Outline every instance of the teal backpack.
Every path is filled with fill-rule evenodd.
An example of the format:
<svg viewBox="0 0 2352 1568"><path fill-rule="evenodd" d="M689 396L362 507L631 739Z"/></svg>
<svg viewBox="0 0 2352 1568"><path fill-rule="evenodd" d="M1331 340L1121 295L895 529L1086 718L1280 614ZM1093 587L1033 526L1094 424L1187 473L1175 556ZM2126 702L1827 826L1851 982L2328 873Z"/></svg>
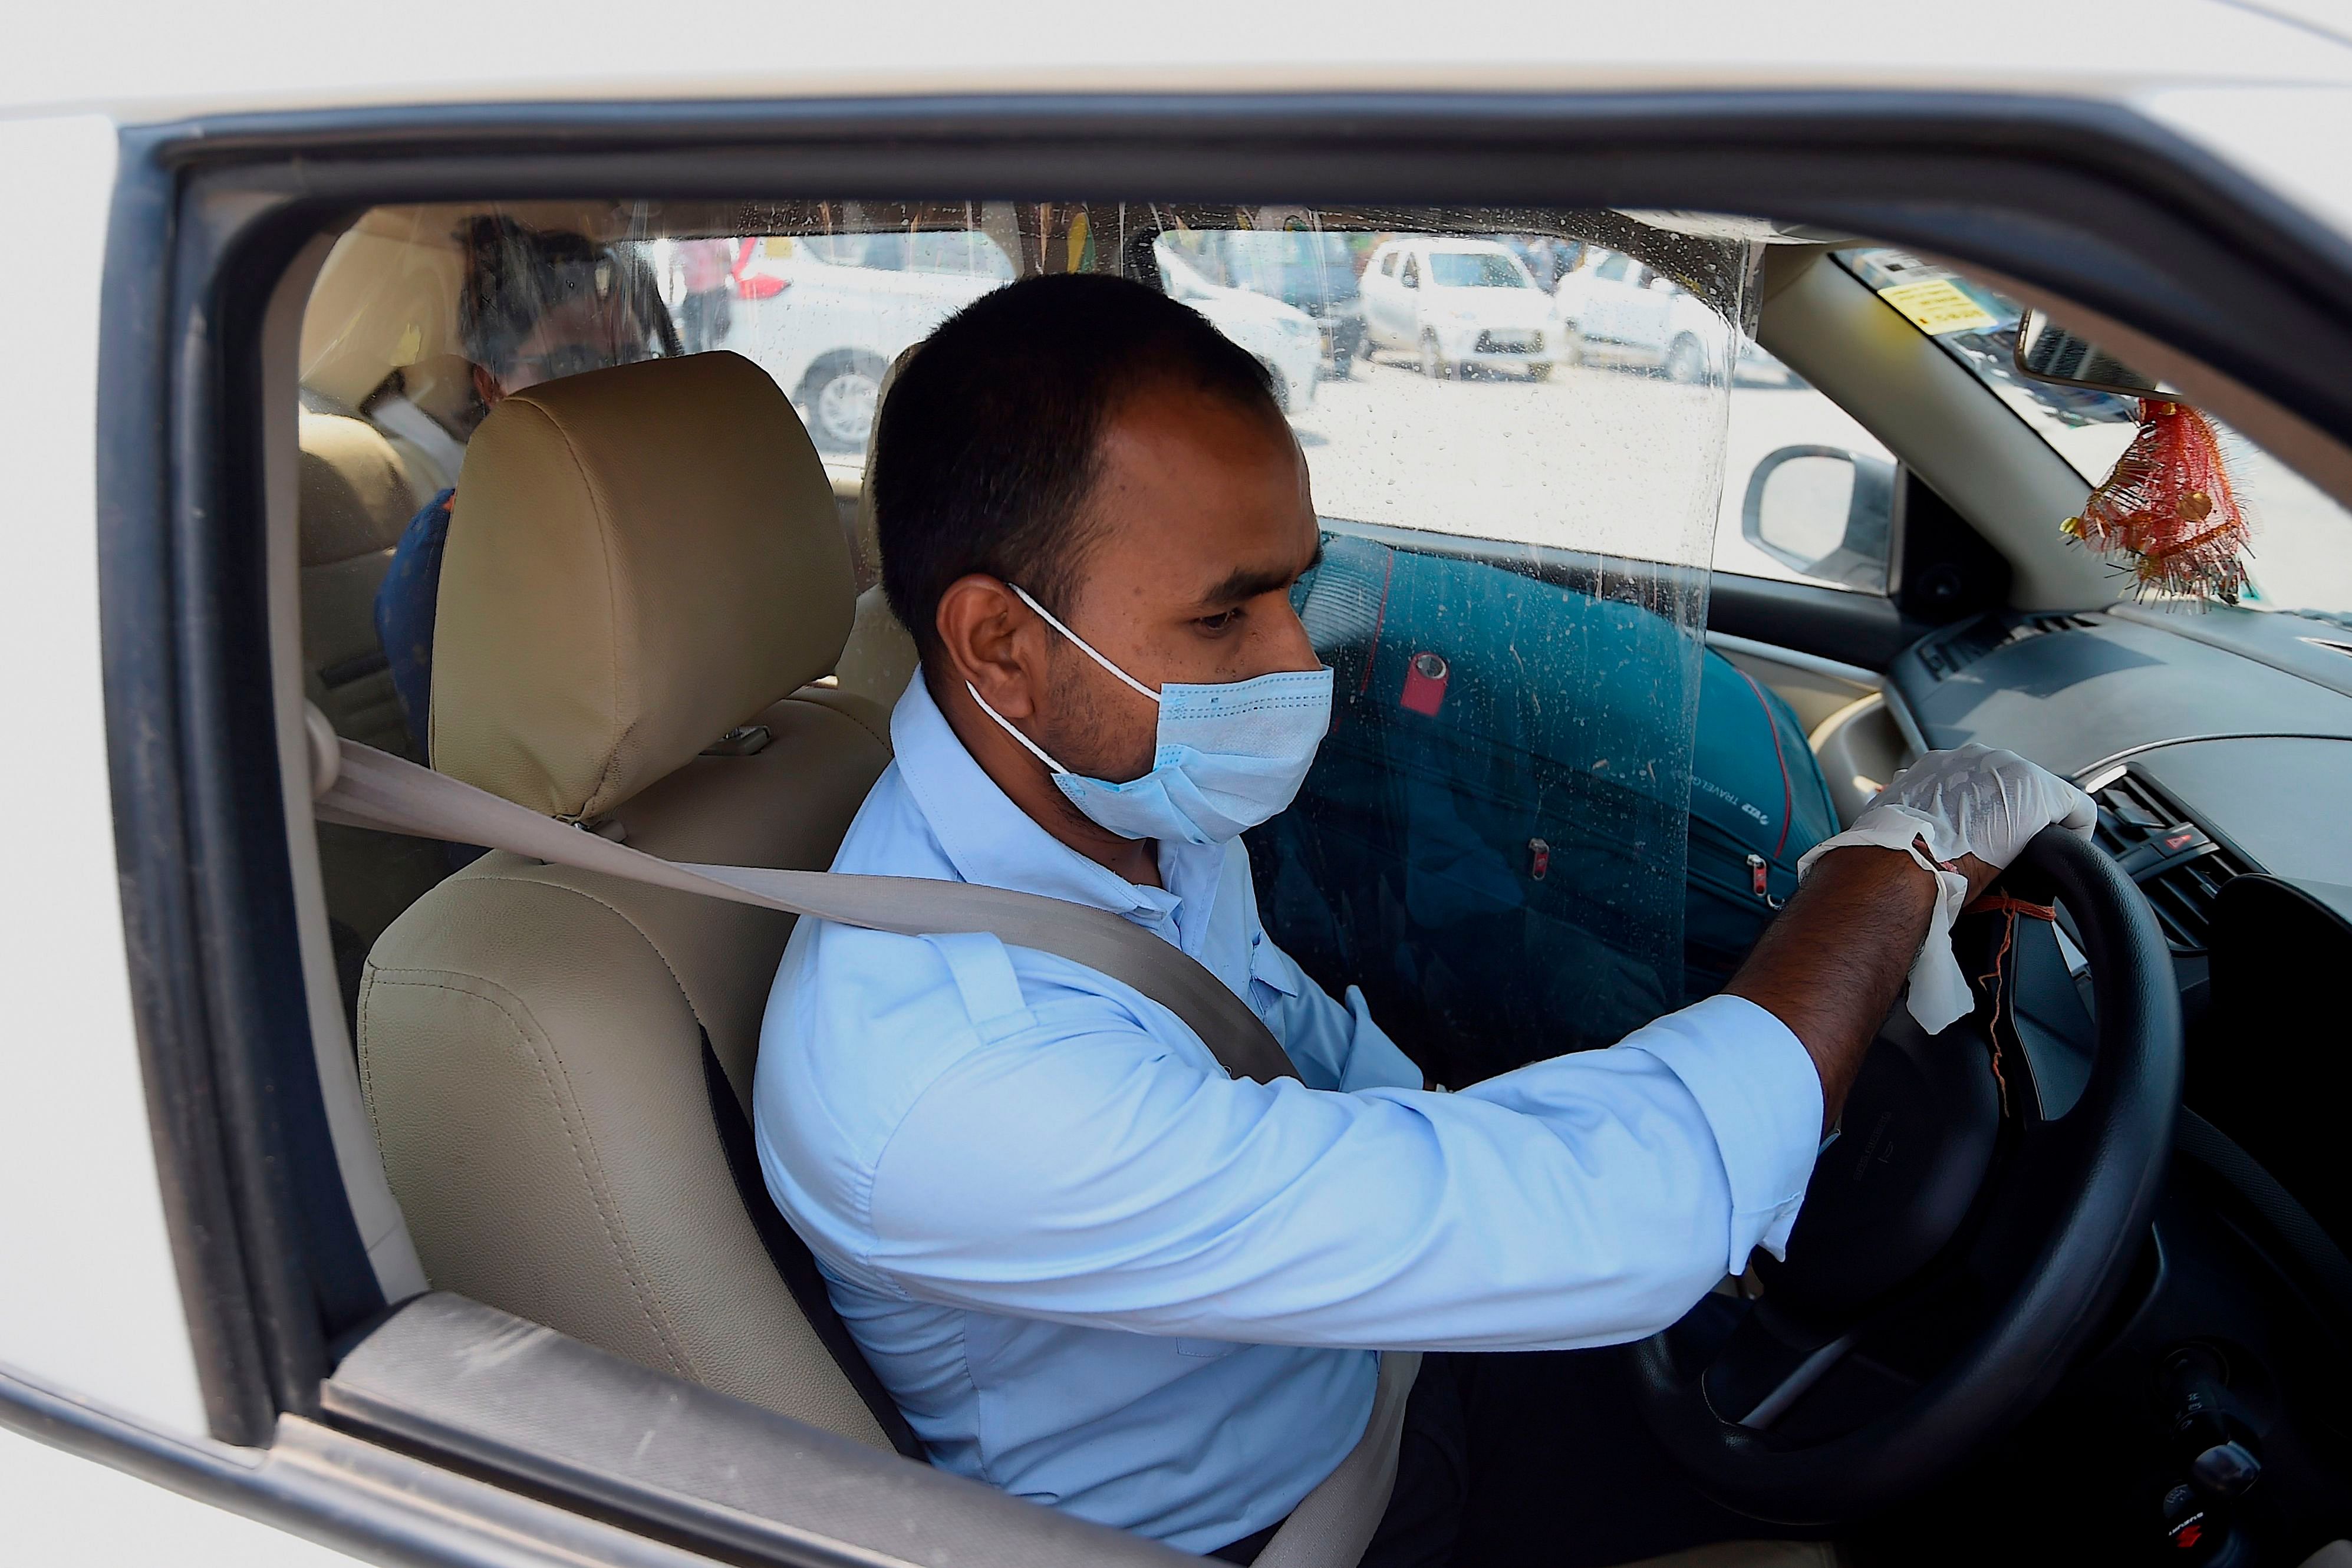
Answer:
<svg viewBox="0 0 2352 1568"><path fill-rule="evenodd" d="M1480 561L1407 551L1350 535L1327 534L1324 563L1299 584L1293 600L1336 681L1333 725L1296 805L1249 837L1261 910L1275 938L1328 988L1360 983L1382 1026L1439 1079L1458 1086L1559 1051L1608 1045L1650 1019L1720 987L1794 885L1796 858L1837 826L1827 789L1795 716L1782 700L1658 615Z"/></svg>

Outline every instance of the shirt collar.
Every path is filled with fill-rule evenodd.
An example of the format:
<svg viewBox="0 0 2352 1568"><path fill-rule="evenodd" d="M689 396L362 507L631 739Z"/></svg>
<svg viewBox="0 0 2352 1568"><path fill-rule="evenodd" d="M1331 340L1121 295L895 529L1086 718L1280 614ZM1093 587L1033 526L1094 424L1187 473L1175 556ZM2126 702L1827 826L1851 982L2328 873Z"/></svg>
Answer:
<svg viewBox="0 0 2352 1568"><path fill-rule="evenodd" d="M1164 889L1135 885L1059 841L1013 802L968 752L934 701L919 670L892 711L891 733L896 763L906 786L956 871L964 881L1046 896L1111 910L1157 929L1175 914L1182 900ZM1169 877L1163 846L1163 878Z"/></svg>

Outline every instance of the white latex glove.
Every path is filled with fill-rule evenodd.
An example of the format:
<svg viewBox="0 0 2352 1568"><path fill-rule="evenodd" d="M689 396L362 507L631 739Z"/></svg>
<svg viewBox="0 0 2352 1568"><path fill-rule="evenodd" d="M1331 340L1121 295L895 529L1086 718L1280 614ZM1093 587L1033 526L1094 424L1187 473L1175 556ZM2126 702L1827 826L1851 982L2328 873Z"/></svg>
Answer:
<svg viewBox="0 0 2352 1568"><path fill-rule="evenodd" d="M1827 851L1847 846L1874 846L1905 851L1938 879L1939 894L1926 938L1910 971L1908 1007L1916 1020L1932 1035L1970 1011L1969 992L1949 941L1953 922L1968 896L1967 877L1951 866L1969 853L1997 868L2006 869L2041 829L2058 823L2088 840L2096 819L2096 805L2081 789L2012 752L1971 743L1954 750L1928 752L1894 779L1847 829L1808 850L1798 864L1801 880Z"/></svg>

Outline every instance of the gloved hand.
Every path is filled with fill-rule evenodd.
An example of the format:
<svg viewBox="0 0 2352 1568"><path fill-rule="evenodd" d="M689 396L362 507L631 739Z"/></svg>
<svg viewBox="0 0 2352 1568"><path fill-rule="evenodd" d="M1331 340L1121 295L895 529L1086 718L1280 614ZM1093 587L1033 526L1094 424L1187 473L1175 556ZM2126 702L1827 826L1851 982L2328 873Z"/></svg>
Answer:
<svg viewBox="0 0 2352 1568"><path fill-rule="evenodd" d="M1950 945L1951 925L1969 896L1968 878L1953 865L1969 853L1998 869L2006 869L2041 829L2058 823L2088 839L2096 818L2096 805L2081 789L2012 752L1971 743L1954 750L1928 752L1895 777L1847 829L1808 850L1798 864L1801 879L1824 853L1847 846L1873 846L1903 850L1937 878L1940 891L1927 936L1910 973L1908 1008L1924 1029L1935 1034L1971 1010L1968 985Z"/></svg>

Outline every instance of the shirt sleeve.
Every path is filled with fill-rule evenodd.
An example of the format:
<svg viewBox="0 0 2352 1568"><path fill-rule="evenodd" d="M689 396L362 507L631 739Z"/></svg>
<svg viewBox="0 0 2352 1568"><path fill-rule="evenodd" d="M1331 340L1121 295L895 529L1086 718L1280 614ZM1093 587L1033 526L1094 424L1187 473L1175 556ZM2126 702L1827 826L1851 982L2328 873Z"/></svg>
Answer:
<svg viewBox="0 0 2352 1568"><path fill-rule="evenodd" d="M1360 986L1349 986L1344 1005L1334 1000L1263 931L1256 933L1251 957L1252 1002L1311 1088L1349 1091L1381 1088L1421 1089L1424 1075L1372 1019Z"/></svg>
<svg viewBox="0 0 2352 1568"><path fill-rule="evenodd" d="M1018 1030L962 1056L914 1100L877 1158L866 1195L869 1265L915 1299L1090 1326L1252 1342L1408 1349L1526 1349L1589 1346L1641 1338L1674 1321L1756 1245L1786 1237L1818 1144L1822 1100L1811 1058L1777 1018L1742 1000L1717 996L1645 1027L1614 1048L1551 1058L1449 1096L1392 1086L1346 1093L1221 1078L1088 1004L1052 1002Z"/></svg>

